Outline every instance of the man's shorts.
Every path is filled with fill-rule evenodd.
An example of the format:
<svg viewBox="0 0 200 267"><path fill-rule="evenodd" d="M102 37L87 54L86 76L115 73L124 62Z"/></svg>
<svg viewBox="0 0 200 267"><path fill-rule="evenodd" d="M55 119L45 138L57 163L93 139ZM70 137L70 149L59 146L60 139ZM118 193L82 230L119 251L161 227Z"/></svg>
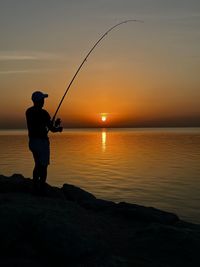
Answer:
<svg viewBox="0 0 200 267"><path fill-rule="evenodd" d="M48 139L34 138L30 138L29 143L29 148L33 154L34 159L36 164L45 165L49 165L50 161L50 150L49 141Z"/></svg>

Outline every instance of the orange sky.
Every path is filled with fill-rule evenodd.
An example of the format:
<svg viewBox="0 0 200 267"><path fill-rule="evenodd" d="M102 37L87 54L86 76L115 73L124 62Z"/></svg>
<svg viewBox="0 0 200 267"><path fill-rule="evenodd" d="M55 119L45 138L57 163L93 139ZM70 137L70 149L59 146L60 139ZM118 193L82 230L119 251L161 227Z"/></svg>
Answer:
<svg viewBox="0 0 200 267"><path fill-rule="evenodd" d="M116 29L107 36L87 61L70 90L58 114L61 118L65 127L94 127L153 126L200 126L200 78L199 74L200 64L200 52L199 48L200 40L199 28L200 24L200 5L198 1L159 1L155 0L149 1L145 0L137 1L123 0L123 6L119 0L102 1L101 4L88 0L83 3L78 0L71 3L47 1L48 5L43 1L29 4L25 1L21 0L14 4L9 1L0 4L1 43L0 48L0 128L18 128L25 127L24 111L32 104L30 99L33 91L41 90L49 94L45 107L52 116L66 87L83 58L97 39L110 27L120 21L133 18L145 20L143 24L137 23L126 24ZM101 113L107 113L107 121L102 124Z"/></svg>

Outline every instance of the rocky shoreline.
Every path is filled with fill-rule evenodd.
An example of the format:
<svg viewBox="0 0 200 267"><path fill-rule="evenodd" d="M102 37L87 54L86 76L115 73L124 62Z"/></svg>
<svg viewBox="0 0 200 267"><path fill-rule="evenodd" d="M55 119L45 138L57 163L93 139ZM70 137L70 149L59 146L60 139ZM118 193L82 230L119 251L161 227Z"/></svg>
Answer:
<svg viewBox="0 0 200 267"><path fill-rule="evenodd" d="M92 194L72 185L64 184L62 188L47 186L46 196L35 196L32 192L32 180L15 173L11 178L0 175L0 267L7 267L51 267L56 266L83 267L148 267L157 267L200 266L199 252L200 246L200 226L182 221L175 214L148 207L123 202L119 203L98 199Z"/></svg>

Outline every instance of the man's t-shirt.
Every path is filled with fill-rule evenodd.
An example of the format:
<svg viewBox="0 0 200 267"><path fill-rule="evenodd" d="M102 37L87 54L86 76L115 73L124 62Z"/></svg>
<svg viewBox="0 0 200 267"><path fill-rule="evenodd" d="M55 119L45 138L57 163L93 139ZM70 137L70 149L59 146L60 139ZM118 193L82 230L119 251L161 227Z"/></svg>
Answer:
<svg viewBox="0 0 200 267"><path fill-rule="evenodd" d="M49 114L46 110L38 108L34 106L27 109L26 114L27 125L29 138L43 138L47 139L48 138L47 133L48 133L48 129L50 126L51 122L51 118Z"/></svg>

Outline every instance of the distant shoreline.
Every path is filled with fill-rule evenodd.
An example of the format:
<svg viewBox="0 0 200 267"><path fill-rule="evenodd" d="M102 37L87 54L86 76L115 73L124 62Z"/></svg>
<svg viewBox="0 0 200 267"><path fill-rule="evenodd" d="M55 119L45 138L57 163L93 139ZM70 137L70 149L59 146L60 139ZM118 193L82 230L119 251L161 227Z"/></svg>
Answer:
<svg viewBox="0 0 200 267"><path fill-rule="evenodd" d="M91 132L128 132L128 131L137 133L141 132L142 133L149 133L147 132L156 133L162 132L175 133L194 133L200 134L200 127L142 127L144 128L136 127L131 127L127 128L64 128L64 129L61 135L68 133ZM23 128L24 129L0 129L0 136L11 135L27 135L27 129ZM50 136L55 134L50 132L49 134Z"/></svg>
<svg viewBox="0 0 200 267"><path fill-rule="evenodd" d="M141 127L139 126L137 127L64 127L64 130L88 130L97 129L95 130L102 129L111 129L109 130L116 129L142 129L140 130L145 129L200 129L200 126L145 126ZM2 128L0 131L25 131L28 129L24 128Z"/></svg>

